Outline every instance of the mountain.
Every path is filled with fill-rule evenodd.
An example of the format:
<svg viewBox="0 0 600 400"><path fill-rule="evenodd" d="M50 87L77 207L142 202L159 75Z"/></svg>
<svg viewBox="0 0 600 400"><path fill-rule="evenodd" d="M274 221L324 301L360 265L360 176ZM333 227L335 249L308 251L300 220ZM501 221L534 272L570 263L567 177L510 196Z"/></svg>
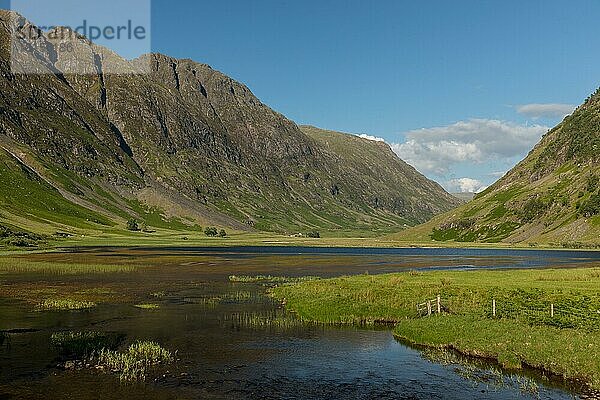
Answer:
<svg viewBox="0 0 600 400"><path fill-rule="evenodd" d="M426 220L448 208L460 204L454 197L445 192L440 185L430 180L426 179L414 168L400 159L385 142L366 139L355 135L320 129L312 126L300 126L301 131L318 143L319 147L330 153L335 154L344 166L344 170L355 179L355 183L351 190L355 193L362 193L362 197L369 197L369 191L374 191L378 194L373 200L373 206L378 207L385 207L391 205L398 208L405 207L410 214L417 215L423 210L430 208L423 219ZM412 225L416 220L407 222Z"/></svg>
<svg viewBox="0 0 600 400"><path fill-rule="evenodd" d="M458 192L454 193L451 193L453 196L459 199L464 202L467 202L471 200L475 197L476 193L468 192Z"/></svg>
<svg viewBox="0 0 600 400"><path fill-rule="evenodd" d="M600 88L557 126L548 132L523 161L485 191L477 195L474 200L425 224L398 236L415 240L528 243L532 245L539 243L572 246L600 246Z"/></svg>
<svg viewBox="0 0 600 400"><path fill-rule="evenodd" d="M259 101L246 86L203 64L151 53L130 62L80 36L69 39L43 32L36 45L35 59L26 61L35 74L14 74L11 69L10 30L14 23L22 30L35 29L23 16L0 10L0 162L3 166L0 177L6 186L0 192L0 218L5 226L48 232L73 228L102 230L122 227L131 217L157 228L182 229L195 225L212 224L242 230L296 232L311 229L336 230L399 230L402 226L420 223L459 204L453 197L397 158L386 145L340 134L326 133L336 140L327 140L314 129L303 129ZM86 74L69 74L72 58L65 58L59 50L66 40ZM139 74L141 65L149 67L147 73ZM110 72L117 64L120 73Z"/></svg>

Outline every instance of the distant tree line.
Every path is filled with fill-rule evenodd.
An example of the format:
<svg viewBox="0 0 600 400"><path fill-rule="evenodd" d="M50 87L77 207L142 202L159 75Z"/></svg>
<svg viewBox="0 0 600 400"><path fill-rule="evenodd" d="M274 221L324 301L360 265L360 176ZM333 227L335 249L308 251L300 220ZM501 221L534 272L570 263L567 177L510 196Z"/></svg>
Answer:
<svg viewBox="0 0 600 400"><path fill-rule="evenodd" d="M219 236L220 237L226 237L227 235L226 231L223 229L218 230L216 227L206 227L204 230L205 235L211 237L215 237Z"/></svg>

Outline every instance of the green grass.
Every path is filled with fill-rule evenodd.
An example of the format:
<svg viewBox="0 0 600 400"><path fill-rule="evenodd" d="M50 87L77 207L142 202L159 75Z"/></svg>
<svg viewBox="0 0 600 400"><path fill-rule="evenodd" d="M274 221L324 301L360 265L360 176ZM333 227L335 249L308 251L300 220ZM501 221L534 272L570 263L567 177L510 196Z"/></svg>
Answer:
<svg viewBox="0 0 600 400"><path fill-rule="evenodd" d="M36 308L40 311L45 310L78 310L89 309L95 307L96 303L89 301L82 301L78 300L61 298L62 299L46 299L42 301L38 304Z"/></svg>
<svg viewBox="0 0 600 400"><path fill-rule="evenodd" d="M430 346L453 348L466 354L497 359L502 365L516 368L527 364L559 375L568 380L581 380L596 388L600 387L600 269L479 271L410 272L386 275L345 277L288 284L271 289L271 293L276 299L284 300L288 308L296 312L301 319L332 324L359 324L394 323L396 335L412 343ZM443 314L420 318L415 305L441 295ZM497 315L492 316L492 302L495 298L497 306ZM555 317L550 316L550 304L555 306Z"/></svg>
<svg viewBox="0 0 600 400"><path fill-rule="evenodd" d="M20 258L8 258L0 257L0 274L31 274L54 275L73 275L96 274L119 273L128 273L136 271L136 267L132 265L107 265L93 264L44 262L32 261Z"/></svg>
<svg viewBox="0 0 600 400"><path fill-rule="evenodd" d="M133 306L140 309L148 310L152 310L159 309L160 307L160 305L152 303L145 303L141 304L137 304Z"/></svg>
<svg viewBox="0 0 600 400"><path fill-rule="evenodd" d="M455 315L405 320L395 328L394 334L411 343L439 348L450 348L467 355L497 360L503 366L510 369L522 368L523 364L543 370L549 371L570 381L583 381L596 388L600 387L600 333L577 330L525 324L521 321L509 319L491 320L482 319L474 316L456 316Z"/></svg>
<svg viewBox="0 0 600 400"><path fill-rule="evenodd" d="M239 329L239 328L259 330L276 330L280 331L291 330L300 328L304 328L311 325L315 325L316 323L297 318L287 313L282 313L280 309L274 312L265 314L261 313L247 313L249 312L235 313L225 317L225 321L231 324L234 328Z"/></svg>
<svg viewBox="0 0 600 400"><path fill-rule="evenodd" d="M67 200L54 188L40 178L32 171L26 168L4 150L0 150L0 209L11 211L38 221L50 221L80 228L87 228L100 225L111 226L111 221L97 213L77 205Z"/></svg>
<svg viewBox="0 0 600 400"><path fill-rule="evenodd" d="M296 277L274 276L268 275L246 276L242 275L240 276L232 275L228 277L230 282L247 283L289 283L302 282L312 280L321 279L318 277L310 276Z"/></svg>
<svg viewBox="0 0 600 400"><path fill-rule="evenodd" d="M127 350L121 352L108 349L103 349L98 352L97 356L93 358L94 363L100 368L110 372L115 372L119 373L121 381L145 381L149 368L162 364L167 364L173 362L174 358L171 352L165 349L155 342L147 341L138 341L130 346Z"/></svg>

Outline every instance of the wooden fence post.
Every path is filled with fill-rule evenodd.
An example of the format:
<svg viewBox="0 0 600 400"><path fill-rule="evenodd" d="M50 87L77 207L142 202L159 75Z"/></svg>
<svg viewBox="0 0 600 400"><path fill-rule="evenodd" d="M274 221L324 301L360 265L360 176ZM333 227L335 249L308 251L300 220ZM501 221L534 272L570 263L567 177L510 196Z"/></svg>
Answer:
<svg viewBox="0 0 600 400"><path fill-rule="evenodd" d="M437 297L437 313L440 314L441 312L441 297L439 294Z"/></svg>
<svg viewBox="0 0 600 400"><path fill-rule="evenodd" d="M431 316L432 312L432 308L431 301L430 299L427 303L428 312L428 316Z"/></svg>
<svg viewBox="0 0 600 400"><path fill-rule="evenodd" d="M497 300L493 299L493 316L496 317L496 301Z"/></svg>
<svg viewBox="0 0 600 400"><path fill-rule="evenodd" d="M551 304L551 316L553 319L554 315L554 304Z"/></svg>

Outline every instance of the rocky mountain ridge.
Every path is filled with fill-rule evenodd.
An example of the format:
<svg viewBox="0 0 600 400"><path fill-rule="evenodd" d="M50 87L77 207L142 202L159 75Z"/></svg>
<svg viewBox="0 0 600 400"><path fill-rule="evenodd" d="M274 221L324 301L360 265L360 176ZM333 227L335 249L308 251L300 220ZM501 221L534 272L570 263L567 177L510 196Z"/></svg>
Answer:
<svg viewBox="0 0 600 400"><path fill-rule="evenodd" d="M15 74L11 69L10 25L16 17L22 30L30 24L17 14L1 11L0 19L0 136L8 179L23 181L24 196L30 189L16 165L41 179L40 184L52 186L67 201L102 217L79 221L86 227L118 226L130 216L164 226L181 226L210 223L242 229L294 232L309 229L338 230L393 230L406 224L414 225L458 204L452 196L374 143L365 142L354 150L359 153L353 158L306 134L294 123L259 101L249 88L204 64L153 53L128 61L80 36L70 39L75 57L68 58L56 51L62 39L51 39L48 33L41 34L42 48L28 64L33 64L37 74ZM385 169L388 176L376 176L356 169L355 163L361 152L371 152L375 148L385 153ZM28 226L23 209L14 204L0 211L12 223ZM87 74L71 74L62 72L74 58ZM52 230L63 224L58 213L50 222ZM38 209L27 213L39 224ZM353 137L346 135L339 140L354 141Z"/></svg>

